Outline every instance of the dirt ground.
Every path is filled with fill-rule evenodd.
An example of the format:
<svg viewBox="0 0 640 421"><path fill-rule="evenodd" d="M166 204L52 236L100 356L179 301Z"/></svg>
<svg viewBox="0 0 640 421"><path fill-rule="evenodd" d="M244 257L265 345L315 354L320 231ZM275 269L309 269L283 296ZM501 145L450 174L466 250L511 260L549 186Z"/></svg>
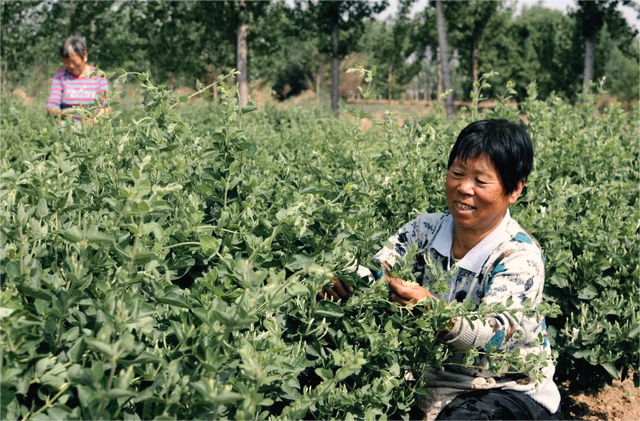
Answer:
<svg viewBox="0 0 640 421"><path fill-rule="evenodd" d="M636 421L640 420L640 388L634 387L632 378L627 378L624 382L614 381L613 385L605 387L604 390L580 392L567 392L563 393L562 404L562 410L565 420L579 420Z"/></svg>

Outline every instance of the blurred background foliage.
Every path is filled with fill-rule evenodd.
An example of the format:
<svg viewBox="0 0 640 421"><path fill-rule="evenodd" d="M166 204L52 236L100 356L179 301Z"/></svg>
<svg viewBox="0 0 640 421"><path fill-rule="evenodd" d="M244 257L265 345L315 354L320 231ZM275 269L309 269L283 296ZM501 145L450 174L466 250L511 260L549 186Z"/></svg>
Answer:
<svg viewBox="0 0 640 421"><path fill-rule="evenodd" d="M300 0L276 1L69 1L44 0L40 1L1 1L2 34L1 51L3 89L9 91L20 85L30 96L47 95L50 77L61 68L60 45L66 37L77 34L87 38L90 62L105 70L149 71L154 82L167 83L169 87L195 87L195 79L207 84L236 65L239 20L248 25L248 78L250 86L265 86L275 99L284 100L308 90L312 92L330 91L332 84L340 83L339 94L345 100L358 98L357 81L343 74L349 63L360 61L370 68L377 65L378 74L373 88L378 99L436 100L443 89L434 0L416 12L416 0L365 2L324 2ZM606 89L621 102L638 101L639 53L637 31L621 14L621 5L639 10L637 3L629 0L576 1L566 12L537 5L520 7L515 1L443 1L453 94L455 101L467 101L479 74L496 70L493 86L504 86L509 79L515 82L518 102L525 97L525 86L536 80L540 98L544 99L553 93L574 102L586 81L607 77ZM333 56L341 65L340 82L330 77ZM338 30L339 44L334 48L333 27ZM492 87L484 93L495 98ZM594 54L587 54L590 44Z"/></svg>

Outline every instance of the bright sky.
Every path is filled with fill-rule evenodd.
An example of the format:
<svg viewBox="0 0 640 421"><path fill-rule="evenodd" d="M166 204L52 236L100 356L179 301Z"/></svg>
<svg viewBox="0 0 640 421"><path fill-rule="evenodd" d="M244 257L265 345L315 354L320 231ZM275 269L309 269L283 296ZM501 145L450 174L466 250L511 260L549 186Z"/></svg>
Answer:
<svg viewBox="0 0 640 421"><path fill-rule="evenodd" d="M517 0L518 7L517 8L518 12L524 5L531 6L541 2L545 8L556 9L566 12L569 7L575 7L577 3L575 0ZM630 7L619 6L625 17L635 28L640 30L640 21L638 18L638 13ZM389 0L389 5L385 11L380 14L379 18L384 19L389 15L397 12L398 0ZM424 9L429 0L417 0L412 9L412 14Z"/></svg>

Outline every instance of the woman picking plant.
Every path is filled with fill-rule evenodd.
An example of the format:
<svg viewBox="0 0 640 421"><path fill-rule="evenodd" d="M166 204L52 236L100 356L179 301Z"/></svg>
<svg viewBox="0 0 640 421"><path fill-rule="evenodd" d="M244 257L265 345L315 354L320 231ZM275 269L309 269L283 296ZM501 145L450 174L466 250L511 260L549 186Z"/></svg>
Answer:
<svg viewBox="0 0 640 421"><path fill-rule="evenodd" d="M100 109L95 117L85 117L67 114L67 110L73 107L92 104L96 99L100 100L101 104L106 106L105 96L108 92L108 83L106 78L96 75L90 75L96 69L87 62L88 56L85 37L73 36L65 40L61 48L61 57L65 68L55 74L52 80L47 106L47 112L52 115L65 117L70 116L74 119L96 124L96 118L108 110L105 106Z"/></svg>
<svg viewBox="0 0 640 421"><path fill-rule="evenodd" d="M532 305L534 309L542 302L544 282L544 260L539 244L510 216L509 206L516 203L521 194L533 165L533 148L531 139L522 127L504 120L485 120L471 123L460 133L449 156L445 190L449 212L421 215L401 228L390 240L394 247L381 249L373 258L381 264L390 289L391 300L401 305L416 304L426 300L452 302L470 300L474 306L502 304L509 309L518 309ZM440 340L450 345L458 352L448 360L444 370L429 368L423 373L426 395L422 397L420 404L428 419L448 420L479 419L505 419L516 420L559 419L560 394L553 380L554 368L544 319L534 313L518 311L505 311L480 318L455 317L449 321L450 330L439 333ZM522 355L548 361L542 370L543 381L539 383L514 370L495 375L487 370L491 352L508 353L518 352ZM390 267L405 257L414 245L420 249L414 267L420 275L421 286L408 283L390 274ZM432 294L434 278L425 267L425 257L446 269L457 268L455 275L448 279L448 293ZM353 288L336 279L332 288L323 289L323 297L346 300L354 292ZM464 351L480 349L474 364L464 364Z"/></svg>

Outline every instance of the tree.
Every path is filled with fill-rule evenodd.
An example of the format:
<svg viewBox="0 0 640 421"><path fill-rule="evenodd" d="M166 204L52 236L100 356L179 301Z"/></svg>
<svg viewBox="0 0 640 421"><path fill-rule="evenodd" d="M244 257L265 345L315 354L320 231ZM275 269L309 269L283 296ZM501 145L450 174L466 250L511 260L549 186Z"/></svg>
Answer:
<svg viewBox="0 0 640 421"><path fill-rule="evenodd" d="M552 91L568 99L573 98L578 87L575 75L581 72L580 54L575 47L575 20L558 10L549 9L537 5L532 7L524 7L516 18L507 20L501 32L495 36L485 38L484 47L479 54L479 60L487 71L494 70L500 73L491 82L492 87L487 90L487 95L496 95L509 80L516 82L517 100L523 100L527 94L526 87L535 80L540 98L546 98Z"/></svg>
<svg viewBox="0 0 640 421"><path fill-rule="evenodd" d="M474 83L478 81L481 65L480 55L486 40L495 39L503 32L507 24L511 19L512 10L507 6L505 9L503 1L489 1L474 0L466 1L448 2L444 11L447 24L447 34L453 49L459 52L462 68L468 69L470 77L464 87L463 92L465 96L469 94ZM487 71L492 69L483 69Z"/></svg>
<svg viewBox="0 0 640 421"><path fill-rule="evenodd" d="M301 30L308 37L316 37L320 54L330 54L332 66L331 99L331 106L334 113L338 109L340 69L340 61L349 53L359 48L359 40L364 30L364 22L374 14L382 11L388 5L387 0L383 0L374 3L344 0L346 1L300 1L296 3L299 18L303 23ZM344 37L344 42L340 42L341 36Z"/></svg>
<svg viewBox="0 0 640 421"><path fill-rule="evenodd" d="M257 54L256 50L252 49L249 40L256 38L264 38L269 36L265 34L264 28L259 23L269 12L271 5L271 1L243 1L237 2L231 1L209 2L193 2L198 4L199 14L197 18L204 26L207 49L201 53L210 57L210 61L216 63L219 68L230 67L235 67L240 73L237 78L239 99L241 106L245 106L248 100L249 65ZM265 54L269 54L270 50L266 49ZM230 57L235 51L235 58ZM268 28L273 32L273 28Z"/></svg>
<svg viewBox="0 0 640 421"><path fill-rule="evenodd" d="M4 86L8 85L9 75L10 71L19 67L18 64L21 55L33 44L34 40L33 33L37 31L38 22L37 9L32 2L0 2L0 16L2 27L2 41L0 44L0 52L2 59L2 82Z"/></svg>
<svg viewBox="0 0 640 421"><path fill-rule="evenodd" d="M205 54L207 42L210 36L206 31L205 23L201 17L202 13L201 3L192 1L156 1L134 2L125 1L113 3L105 15L96 20L98 28L96 42L98 49L105 54L105 59L110 66L116 66L132 71L150 71L157 84L169 80L169 86L174 79L188 80L192 86L194 76L203 74L210 56ZM121 25L113 20L122 21ZM218 40L217 44L224 44Z"/></svg>
<svg viewBox="0 0 640 421"><path fill-rule="evenodd" d="M451 90L451 72L449 63L447 39L446 36L446 24L443 9L442 0L435 0L438 36L442 67L443 79L445 92ZM448 118L452 118L454 115L453 100L453 96L450 92L446 98L446 113Z"/></svg>
<svg viewBox="0 0 640 421"><path fill-rule="evenodd" d="M632 4L631 0L577 0L578 8L573 13L577 21L578 29L584 39L584 62L583 83L584 89L588 89L589 83L594 79L595 53L597 38L600 31L605 23L613 31L612 35L615 37L622 37L631 41L638 31L630 28L626 20L618 9L618 5L623 5L628 6Z"/></svg>
<svg viewBox="0 0 640 421"><path fill-rule="evenodd" d="M240 72L237 79L239 87L239 102L241 107L246 107L248 100L248 80L247 76L248 72L247 61L247 22L244 16L246 8L246 4L244 0L240 0L240 8L237 32L237 70Z"/></svg>
<svg viewBox="0 0 640 421"><path fill-rule="evenodd" d="M406 15L401 15L393 21L380 22L372 21L367 26L367 33L365 37L365 50L370 58L369 66L376 65L379 74L387 76L386 81L381 78L374 81L374 86L378 89L385 87L389 101L393 98L394 87L401 87L407 84L420 72L422 65L421 61L424 54L424 47L411 42L414 33L420 29L418 25L408 19Z"/></svg>

